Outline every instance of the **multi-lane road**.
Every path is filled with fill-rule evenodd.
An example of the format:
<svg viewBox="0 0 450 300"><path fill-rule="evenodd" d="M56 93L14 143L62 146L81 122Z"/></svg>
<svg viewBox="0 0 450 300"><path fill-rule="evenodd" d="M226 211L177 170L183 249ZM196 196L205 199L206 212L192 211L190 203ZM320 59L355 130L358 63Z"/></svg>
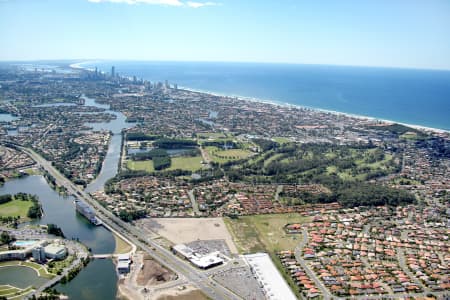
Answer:
<svg viewBox="0 0 450 300"><path fill-rule="evenodd" d="M102 206L83 190L74 184L53 167L51 163L32 150L27 148L20 147L20 149L26 153L51 175L55 178L56 183L60 186L64 186L68 192L80 198L90 204L105 227L115 232L120 236L128 240L145 251L161 264L176 272L182 277L201 290L209 297L213 299L241 299L240 297L216 282L209 278L208 273L195 268L188 262L176 256L170 251L149 238L145 233L130 224L123 221L108 210Z"/></svg>

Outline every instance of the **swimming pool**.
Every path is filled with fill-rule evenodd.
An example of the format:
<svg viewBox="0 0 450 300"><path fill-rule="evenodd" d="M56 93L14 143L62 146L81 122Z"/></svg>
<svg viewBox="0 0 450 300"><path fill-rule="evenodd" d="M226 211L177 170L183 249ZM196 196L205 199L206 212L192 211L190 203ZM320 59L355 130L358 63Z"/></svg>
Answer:
<svg viewBox="0 0 450 300"><path fill-rule="evenodd" d="M38 242L37 240L19 240L21 241L17 241L13 242L13 245L19 247L27 247L32 245Z"/></svg>

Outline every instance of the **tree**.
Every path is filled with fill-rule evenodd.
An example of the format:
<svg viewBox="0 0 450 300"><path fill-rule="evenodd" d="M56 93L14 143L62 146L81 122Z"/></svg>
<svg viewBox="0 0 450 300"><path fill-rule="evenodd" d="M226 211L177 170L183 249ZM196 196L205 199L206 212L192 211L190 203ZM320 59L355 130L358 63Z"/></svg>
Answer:
<svg viewBox="0 0 450 300"><path fill-rule="evenodd" d="M8 232L4 231L3 230L0 236L0 242L3 244L7 244L15 240L13 236L11 236Z"/></svg>

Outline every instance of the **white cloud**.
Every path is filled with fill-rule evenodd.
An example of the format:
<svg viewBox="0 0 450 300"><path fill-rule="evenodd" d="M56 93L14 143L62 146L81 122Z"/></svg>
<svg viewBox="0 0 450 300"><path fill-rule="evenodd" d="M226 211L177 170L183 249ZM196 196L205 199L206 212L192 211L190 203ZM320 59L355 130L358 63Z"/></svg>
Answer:
<svg viewBox="0 0 450 300"><path fill-rule="evenodd" d="M183 2L180 0L88 0L89 2L98 3L108 2L113 3L136 4L150 4L155 5L178 6L184 6L194 8L198 8L206 6L214 6L219 5L218 3L214 2L201 2L191 1Z"/></svg>
<svg viewBox="0 0 450 300"><path fill-rule="evenodd" d="M160 5L175 6L182 6L184 5L181 1L177 0L89 0L87 1L96 3L107 2L117 3L136 4L141 4L139 3L146 4Z"/></svg>
<svg viewBox="0 0 450 300"><path fill-rule="evenodd" d="M198 8L206 6L216 6L220 4L213 2L197 2L189 1L185 3L187 4L186 5L193 8Z"/></svg>

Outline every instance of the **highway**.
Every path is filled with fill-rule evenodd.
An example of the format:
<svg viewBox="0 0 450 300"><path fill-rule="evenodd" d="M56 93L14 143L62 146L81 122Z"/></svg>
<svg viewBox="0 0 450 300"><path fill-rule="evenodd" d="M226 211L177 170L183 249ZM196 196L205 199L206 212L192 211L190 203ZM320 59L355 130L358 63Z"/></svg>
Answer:
<svg viewBox="0 0 450 300"><path fill-rule="evenodd" d="M55 178L56 183L60 186L64 186L68 192L85 201L90 204L105 227L116 232L120 235L145 251L161 264L174 271L187 280L193 285L201 290L210 298L223 300L228 299L241 299L240 297L211 279L209 278L207 273L194 267L187 261L176 256L169 250L163 247L147 237L147 235L142 232L137 228L123 221L108 210L102 206L83 190L75 185L52 166L51 162L48 161L32 150L24 147L18 147L23 151L29 155L39 165Z"/></svg>

